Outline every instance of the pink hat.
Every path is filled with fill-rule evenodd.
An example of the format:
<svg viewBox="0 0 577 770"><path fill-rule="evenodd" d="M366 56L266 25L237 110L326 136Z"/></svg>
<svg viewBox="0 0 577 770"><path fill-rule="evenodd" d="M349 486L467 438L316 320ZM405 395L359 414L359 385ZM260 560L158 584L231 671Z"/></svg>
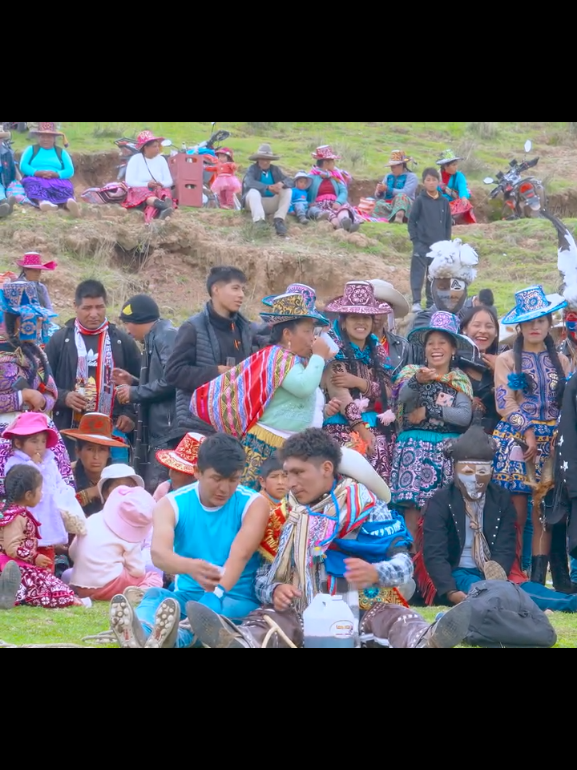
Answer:
<svg viewBox="0 0 577 770"><path fill-rule="evenodd" d="M137 146L140 151L146 144L151 142L158 141L162 142L166 138L155 136L153 132L149 130L145 130L140 133L137 138Z"/></svg>
<svg viewBox="0 0 577 770"><path fill-rule="evenodd" d="M116 536L129 543L138 543L144 541L152 528L153 518L153 511L156 504L152 496L140 487L133 488L122 486L116 488L111 494L104 506L103 517L106 524Z"/></svg>
<svg viewBox="0 0 577 770"><path fill-rule="evenodd" d="M336 160L341 159L342 156L336 154L330 145L325 145L317 148L315 152L311 154L313 158L319 160Z"/></svg>
<svg viewBox="0 0 577 770"><path fill-rule="evenodd" d="M49 426L49 422L47 417L44 413L26 412L18 415L14 421L4 431L3 438L8 439L16 437L29 437L36 434L44 432L48 433L47 444L47 449L53 449L58 445L60 438L58 432Z"/></svg>
<svg viewBox="0 0 577 770"><path fill-rule="evenodd" d="M42 256L36 252L29 252L24 255L16 264L21 267L24 268L53 271L57 268L57 263L55 262L42 263Z"/></svg>

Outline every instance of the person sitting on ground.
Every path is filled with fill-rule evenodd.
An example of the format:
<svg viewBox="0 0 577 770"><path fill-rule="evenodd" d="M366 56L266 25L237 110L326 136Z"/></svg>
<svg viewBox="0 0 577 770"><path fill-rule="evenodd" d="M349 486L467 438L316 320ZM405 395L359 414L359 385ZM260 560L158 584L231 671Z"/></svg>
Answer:
<svg viewBox="0 0 577 770"><path fill-rule="evenodd" d="M434 168L426 168L423 173L424 190L416 200L409 217L409 235L413 245L413 255L411 265L411 286L413 297L413 312L417 313L421 311L422 288L425 282L426 288L427 308L431 308L434 303L428 272L431 258L428 256L431 251L433 244L451 240L452 232L452 218L449 203L439 192L440 175L438 170Z"/></svg>
<svg viewBox="0 0 577 770"><path fill-rule="evenodd" d="M409 170L409 164L413 159L409 157L403 152L397 150L392 152L389 162L390 172L376 188L375 196L377 200L373 213L374 217L384 218L393 223L402 224L409 220L412 208L417 194L419 183L417 175Z"/></svg>
<svg viewBox="0 0 577 770"><path fill-rule="evenodd" d="M247 279L242 271L235 267L219 266L211 269L207 282L207 291L210 298L203 310L186 321L179 329L172 353L166 365L165 375L167 383L176 388L176 401L177 423L182 438L188 430L207 435L214 432L211 426L191 415L190 405L193 392L203 385L213 380L249 357L253 352L253 334L250 322L240 313L245 297Z"/></svg>
<svg viewBox="0 0 577 770"><path fill-rule="evenodd" d="M65 147L69 146L65 135L57 129L56 122L40 122L37 130L30 132L30 136L38 136L38 144L27 148L20 159L20 170L23 176L22 183L28 199L43 212L56 210L61 205L74 217L80 217L79 206L74 197L74 188L71 180L75 172L72 159L68 152L56 145L57 137L63 137Z"/></svg>
<svg viewBox="0 0 577 770"><path fill-rule="evenodd" d="M455 225L476 224L476 219L470 199L471 195L465 175L457 169L462 158L455 155L454 151L447 149L436 163L441 167L441 182L438 189L450 203L451 211Z"/></svg>
<svg viewBox="0 0 577 770"><path fill-rule="evenodd" d="M155 571L147 572L142 547L152 528L152 519L155 502L151 495L139 487L118 486L109 494L102 511L92 516L87 523L87 535L76 537L70 547L70 555L75 565L69 576L70 585L80 598L88 598L94 601L109 601L116 595L131 587L144 588L162 587L162 577Z"/></svg>
<svg viewBox="0 0 577 770"><path fill-rule="evenodd" d="M191 646L196 629L186 630L178 625L186 616L187 605L194 600L228 617L241 620L258 606L255 591L255 579L260 560L257 552L264 535L269 517L269 505L259 494L240 486L240 481L246 462L243 448L235 438L221 434L208 437L200 446L197 462L197 483L168 495L155 508L152 553L155 565L166 573L177 575L177 589L174 593L161 589L149 589L135 614L125 596L119 595L112 600L110 611L111 627L123 648L185 648Z"/></svg>
<svg viewBox="0 0 577 770"><path fill-rule="evenodd" d="M111 463L111 449L126 448L124 443L112 435L113 426L111 419L107 415L96 413L90 413L82 416L78 428L62 431L63 435L76 442L76 453L77 459L74 465L74 475L77 493L77 499L87 517L102 510L101 494L98 486L105 468Z"/></svg>
<svg viewBox="0 0 577 770"><path fill-rule="evenodd" d="M337 155L330 146L326 145L318 148L311 156L316 160L316 164L309 173L312 178L312 183L308 192L308 198L310 206L309 215L311 219L330 221L335 229L342 228L349 232L354 232L358 231L363 221L349 202L348 187L340 171L336 167L336 162L341 156Z"/></svg>
<svg viewBox="0 0 577 770"><path fill-rule="evenodd" d="M261 489L261 495L267 500L270 510L270 515L267 529L259 550L261 554L267 562L272 563L276 557L281 532L286 522L288 513L287 502L288 486L287 477L280 452L277 452L264 462L259 471L259 481Z"/></svg>
<svg viewBox="0 0 577 770"><path fill-rule="evenodd" d="M436 596L454 606L465 602L470 590L476 583L486 580L507 580L507 576L525 592L542 611L577 613L577 595L567 595L550 590L542 584L530 581L517 570L515 578L512 572L517 555L517 512L510 493L493 482L493 463L498 447L497 442L483 431L479 413L470 429L457 440L447 443L445 450L454 466L454 481L445 488L438 491L430 501L424 518L423 539L423 554L426 571L416 570L424 598L432 605Z"/></svg>
<svg viewBox="0 0 577 770"><path fill-rule="evenodd" d="M301 225L309 225L309 220L308 215L309 211L308 192L313 182L312 178L304 171L299 171L294 178L294 187L292 191L292 202L289 210L289 214L293 214L298 220Z"/></svg>
<svg viewBox="0 0 577 770"><path fill-rule="evenodd" d="M150 131L144 131L139 134L137 141L138 154L134 155L128 162L125 181L129 188L128 195L121 205L127 209L137 208L144 211L145 219L147 223L151 222L154 218L167 219L174 213L174 206L171 189L174 183L167 161L163 156L161 143L164 139L156 136Z"/></svg>
<svg viewBox="0 0 577 770"><path fill-rule="evenodd" d="M0 610L8 610L16 606L24 605L46 609L58 609L84 605L73 591L53 574L53 561L39 548L40 526L30 510L38 507L42 497L43 480L40 471L31 465L16 465L7 474L5 480L5 505L0 511Z"/></svg>
<svg viewBox="0 0 577 770"><path fill-rule="evenodd" d="M286 175L280 167L273 165L273 161L278 161L281 157L274 154L270 144L262 144L256 153L248 158L255 163L249 167L243 180L243 195L242 204L244 208L251 212L253 221L260 226L266 226L266 214L272 214L274 218L274 224L277 235L284 237L288 233L285 222L292 200L293 179Z"/></svg>
<svg viewBox="0 0 577 770"><path fill-rule="evenodd" d="M236 209L235 196L242 191L242 185L240 181L236 176L238 166L234 161L234 156L232 150L224 146L216 151L218 164L215 166L205 166L205 172L216 172L216 176L211 186L211 190L218 195L220 206L223 209Z"/></svg>
<svg viewBox="0 0 577 770"><path fill-rule="evenodd" d="M282 453L290 493L288 521L281 534L274 563L262 566L257 579L257 595L265 607L250 614L238 629L208 607L193 602L188 609L189 621L206 647L259 648L268 645L282 647L301 647L303 643L302 614L318 593L343 595L360 620L359 634L368 644L389 645L395 648L451 648L460 643L468 631L471 612L466 602L432 627L407 607L404 599L393 587L406 587L412 583L413 565L408 552L412 541L400 517L390 512L387 505L390 495L388 487L360 454L350 449L341 449L335 441L321 430L311 429L288 439Z"/></svg>
<svg viewBox="0 0 577 770"><path fill-rule="evenodd" d="M409 364L410 348L407 339L396 333L396 325L397 321L409 315L411 309L407 300L391 283L378 279L368 281L373 286L375 297L379 302L384 303L391 308L392 313L376 315L374 319L373 332L379 340L384 349L391 367L391 375L393 379L403 368Z"/></svg>
<svg viewBox="0 0 577 770"><path fill-rule="evenodd" d="M156 453L162 449L175 449L182 435L176 421L176 388L167 382L165 373L168 361L174 349L178 331L169 320L161 319L159 307L151 297L141 294L131 298L122 308L120 318L132 338L143 345L140 379L135 379L129 372L114 368L113 375L117 398L120 404L138 404L138 431L136 441L134 466L145 478L147 490L152 494L167 476L163 467L156 462Z"/></svg>
<svg viewBox="0 0 577 770"><path fill-rule="evenodd" d="M0 218L4 218L12 214L17 201L15 196L9 190L9 186L13 183L16 178L16 168L13 153L10 146L4 142L12 137L10 132L0 131Z"/></svg>
<svg viewBox="0 0 577 770"><path fill-rule="evenodd" d="M42 274L48 271L53 272L58 266L56 262L43 262L42 256L36 252L27 252L16 264L21 268L21 272L17 280L29 282L35 284L37 291L40 305L50 311L54 311L50 298L47 287L41 282Z"/></svg>

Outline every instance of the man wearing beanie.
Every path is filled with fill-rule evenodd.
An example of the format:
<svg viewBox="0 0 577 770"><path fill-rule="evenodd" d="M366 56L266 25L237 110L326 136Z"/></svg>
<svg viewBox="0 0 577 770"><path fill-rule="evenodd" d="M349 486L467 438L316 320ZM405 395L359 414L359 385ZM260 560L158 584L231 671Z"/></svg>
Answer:
<svg viewBox="0 0 577 770"><path fill-rule="evenodd" d="M147 490L152 493L167 477L167 470L156 461L156 452L163 449L174 449L182 437L176 423L176 399L175 388L167 383L164 373L176 339L177 331L168 320L161 319L158 304L148 295L136 295L126 302L121 311L120 318L132 338L143 344L141 371L139 381L126 371L115 369L113 375L120 404L132 403L138 405L138 419L135 452L135 464L137 472L145 478Z"/></svg>

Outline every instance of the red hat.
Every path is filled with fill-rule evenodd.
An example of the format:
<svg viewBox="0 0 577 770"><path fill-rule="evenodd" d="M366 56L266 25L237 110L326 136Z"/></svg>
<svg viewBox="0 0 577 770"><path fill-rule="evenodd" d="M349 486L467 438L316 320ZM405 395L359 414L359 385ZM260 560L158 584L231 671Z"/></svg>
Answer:
<svg viewBox="0 0 577 770"><path fill-rule="evenodd" d="M44 413L26 412L18 415L14 421L6 429L3 435L4 439L11 439L15 437L29 437L36 434L44 432L48 433L47 446L48 449L53 449L59 444L59 435L57 431L49 426L48 418Z"/></svg>
<svg viewBox="0 0 577 770"><path fill-rule="evenodd" d="M206 437L195 433L188 433L174 451L168 450L161 450L156 453L156 458L160 464L171 469L193 476L196 470L198 454L200 446Z"/></svg>
<svg viewBox="0 0 577 770"><path fill-rule="evenodd" d="M312 153L312 158L319 160L338 160L342 157L335 153L330 145L326 145L318 147L314 153Z"/></svg>
<svg viewBox="0 0 577 770"><path fill-rule="evenodd" d="M225 154L232 160L230 161L234 161L234 157L233 152L230 148L226 147L223 147L216 150L215 153L217 156L221 154Z"/></svg>
<svg viewBox="0 0 577 770"><path fill-rule="evenodd" d="M162 142L166 139L163 137L157 137L153 132L149 130L145 130L140 133L137 138L137 146L140 151L146 144L156 141Z"/></svg>
<svg viewBox="0 0 577 770"><path fill-rule="evenodd" d="M42 263L42 256L36 252L28 252L15 264L23 268L52 271L57 268L57 263L55 262Z"/></svg>

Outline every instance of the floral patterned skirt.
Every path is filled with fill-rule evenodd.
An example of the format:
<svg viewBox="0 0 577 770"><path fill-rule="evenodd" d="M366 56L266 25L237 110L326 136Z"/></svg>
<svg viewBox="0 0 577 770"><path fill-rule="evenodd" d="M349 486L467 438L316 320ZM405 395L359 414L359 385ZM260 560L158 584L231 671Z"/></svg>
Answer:
<svg viewBox="0 0 577 770"><path fill-rule="evenodd" d="M24 605L34 607L49 609L57 609L66 608L79 603L73 591L59 579L53 575L50 571L33 567L18 560L17 563L21 571L21 584L16 599L16 606ZM3 556L0 560L0 571L9 560Z"/></svg>
<svg viewBox="0 0 577 770"><path fill-rule="evenodd" d="M443 445L445 441L459 437L459 434L446 433L442 434L420 430L410 430L402 433L398 436L393 455L391 481L392 503L404 507L413 507L421 510L437 490L449 484L453 479L453 462L443 454Z"/></svg>
<svg viewBox="0 0 577 770"><path fill-rule="evenodd" d="M527 482L527 469L526 464L522 459L522 451L514 439L524 440L522 436L506 421L502 421L497 426L493 436L499 446L494 462L494 474L493 481L513 494L526 495L531 495L533 491ZM537 484L540 480L545 463L552 455L552 443L557 424L557 421L543 422L534 421L534 425L538 448L538 455L535 465L535 472Z"/></svg>
<svg viewBox="0 0 577 770"><path fill-rule="evenodd" d="M242 442L244 447L247 459L247 463L245 471L241 481L243 485L255 490L260 490L259 475L260 469L265 461L283 446L286 440L263 427L257 424L247 433Z"/></svg>
<svg viewBox="0 0 577 770"><path fill-rule="evenodd" d="M407 220L410 215L413 203L412 199L403 193L398 193L392 201L380 200L376 202L372 217L387 219L392 222L400 211L403 211Z"/></svg>
<svg viewBox="0 0 577 770"><path fill-rule="evenodd" d="M393 435L390 439L384 435L377 429L370 429L376 439L375 452L373 456L367 458L373 467L384 481L389 485L391 477L391 471L393 455L393 451L395 440ZM323 429L337 441L342 446L349 445L352 441L352 433L354 432L349 425L327 424Z"/></svg>

